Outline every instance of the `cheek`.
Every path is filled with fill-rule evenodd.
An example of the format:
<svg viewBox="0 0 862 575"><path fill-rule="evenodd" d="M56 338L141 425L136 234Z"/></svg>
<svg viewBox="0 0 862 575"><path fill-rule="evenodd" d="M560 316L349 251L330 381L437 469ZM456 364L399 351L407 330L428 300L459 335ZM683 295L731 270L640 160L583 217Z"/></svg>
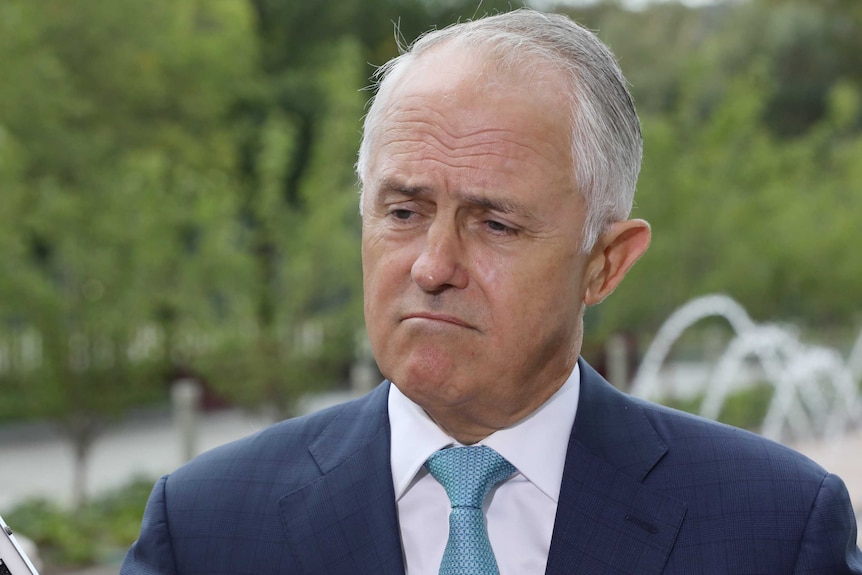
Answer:
<svg viewBox="0 0 862 575"><path fill-rule="evenodd" d="M381 291L385 283L385 275L386 265L380 260L385 253L381 248L379 241L364 230L362 243L361 256L363 275L363 293L367 327L371 331L379 317L378 309L381 299Z"/></svg>
<svg viewBox="0 0 862 575"><path fill-rule="evenodd" d="M472 270L471 277L481 285L486 297L490 299L494 298L495 294L506 291L512 284L516 282L520 272L521 262L510 257L496 253L491 250L475 250L471 256Z"/></svg>
<svg viewBox="0 0 862 575"><path fill-rule="evenodd" d="M509 324L507 329L529 329L530 325L550 320L562 314L568 309L577 307L583 296L583 279L578 258L560 256L552 258L544 257L540 254L531 254L531 256L519 258L515 261L501 257L491 257L474 261L474 277L482 287L484 296L495 316L496 321Z"/></svg>
<svg viewBox="0 0 862 575"><path fill-rule="evenodd" d="M408 247L385 241L378 236L364 236L362 246L363 290L367 323L380 322L389 309L397 308L400 298L405 292L411 279L412 255Z"/></svg>
<svg viewBox="0 0 862 575"><path fill-rule="evenodd" d="M507 254L490 253L486 252L473 259L472 265L473 277L481 286L486 298L495 305L522 305L531 298L536 291L548 286L549 281L556 283L559 279L551 276L556 275L558 262L550 264L539 254L522 254L517 257L512 257Z"/></svg>

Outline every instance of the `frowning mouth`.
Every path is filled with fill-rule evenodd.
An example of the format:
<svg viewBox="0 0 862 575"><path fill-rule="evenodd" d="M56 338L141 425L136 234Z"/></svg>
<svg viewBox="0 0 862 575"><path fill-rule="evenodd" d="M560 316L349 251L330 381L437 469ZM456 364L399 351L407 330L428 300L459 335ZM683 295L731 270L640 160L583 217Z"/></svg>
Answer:
<svg viewBox="0 0 862 575"><path fill-rule="evenodd" d="M403 317L402 321L434 322L448 324L471 329L476 329L475 327L458 317L453 315L430 312L419 312L415 313L410 313Z"/></svg>

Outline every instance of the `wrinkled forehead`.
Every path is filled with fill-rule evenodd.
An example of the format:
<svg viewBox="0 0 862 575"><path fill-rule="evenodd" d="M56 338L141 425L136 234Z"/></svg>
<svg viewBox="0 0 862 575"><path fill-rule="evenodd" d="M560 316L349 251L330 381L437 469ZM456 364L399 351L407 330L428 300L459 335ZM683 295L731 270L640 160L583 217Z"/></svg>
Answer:
<svg viewBox="0 0 862 575"><path fill-rule="evenodd" d="M430 185L432 179L442 186L465 186L484 189L575 188L571 158L571 133L561 103L563 99L554 87L555 79L535 75L541 82L524 82L519 72L501 71L482 60L468 55L453 66L451 62L456 53L436 50L423 55L399 80L390 93L390 102L378 125L372 156L369 160L366 184L370 190L379 190L394 179L402 179L402 185Z"/></svg>
<svg viewBox="0 0 862 575"><path fill-rule="evenodd" d="M448 135L469 138L471 134L489 133L488 127L500 126L526 145L528 132L530 142L553 148L544 152L562 161L558 167L569 172L569 177L574 178L572 147L572 106L564 75L551 64L540 59L528 60L520 64L498 57L498 52L487 47L470 45L455 38L407 57L389 71L380 88L367 117L363 145L357 166L363 190L380 176L378 169L399 148L393 144L403 137L409 139L416 135L409 130L420 127L424 121L446 127ZM541 141L536 140L536 126L540 126Z"/></svg>

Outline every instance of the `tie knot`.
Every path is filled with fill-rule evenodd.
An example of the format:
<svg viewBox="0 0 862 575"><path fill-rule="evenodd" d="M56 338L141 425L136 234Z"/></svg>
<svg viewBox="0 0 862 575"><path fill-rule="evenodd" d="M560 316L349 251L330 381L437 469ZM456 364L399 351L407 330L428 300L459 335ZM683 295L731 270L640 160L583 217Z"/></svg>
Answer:
<svg viewBox="0 0 862 575"><path fill-rule="evenodd" d="M483 501L490 490L515 472L516 468L497 452L487 446L470 446L443 449L432 454L424 465L432 475L446 490L453 507L470 507L481 509Z"/></svg>

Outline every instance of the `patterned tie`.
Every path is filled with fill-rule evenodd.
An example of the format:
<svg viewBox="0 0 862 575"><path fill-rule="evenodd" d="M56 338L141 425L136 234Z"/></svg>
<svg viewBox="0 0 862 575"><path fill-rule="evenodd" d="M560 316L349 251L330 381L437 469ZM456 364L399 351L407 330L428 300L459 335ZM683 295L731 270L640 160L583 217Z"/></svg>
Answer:
<svg viewBox="0 0 862 575"><path fill-rule="evenodd" d="M497 564L488 537L482 505L487 494L494 486L511 476L516 470L508 461L491 448L482 446L448 448L436 452L426 461L425 466L432 475L445 489L450 499L452 507L449 518L449 536L438 575L499 575Z"/></svg>

